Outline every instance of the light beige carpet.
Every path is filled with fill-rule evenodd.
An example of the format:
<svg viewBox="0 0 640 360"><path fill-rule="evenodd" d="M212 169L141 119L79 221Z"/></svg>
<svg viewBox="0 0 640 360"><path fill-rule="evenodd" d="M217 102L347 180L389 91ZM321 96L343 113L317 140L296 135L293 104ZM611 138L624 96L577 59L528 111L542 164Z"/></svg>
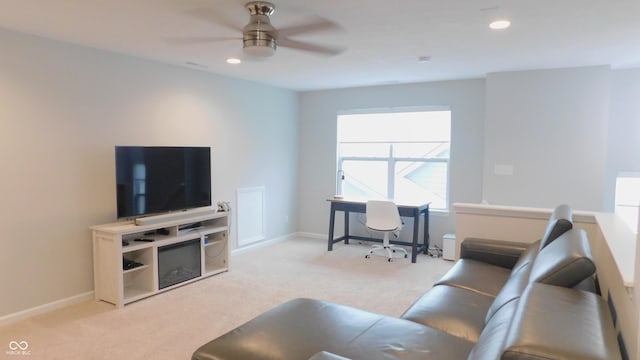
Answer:
<svg viewBox="0 0 640 360"><path fill-rule="evenodd" d="M363 258L369 245L350 245L336 244L332 252L326 251L326 241L316 239L296 238L234 254L230 260L230 271L137 302L120 309L103 302L91 301L42 315L0 328L0 358L22 359L190 359L191 354L197 347L247 321L268 309L293 298L306 297L331 301L397 317L452 266L451 262L420 255L416 264L411 264L410 259L399 259L389 263L382 257ZM10 341L27 341L29 356L8 354Z"/></svg>

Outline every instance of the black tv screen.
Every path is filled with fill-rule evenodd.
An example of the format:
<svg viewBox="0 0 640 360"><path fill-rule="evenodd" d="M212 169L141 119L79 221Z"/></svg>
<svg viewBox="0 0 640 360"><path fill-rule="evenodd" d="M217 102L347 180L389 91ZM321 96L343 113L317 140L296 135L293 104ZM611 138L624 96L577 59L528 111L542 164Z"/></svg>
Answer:
<svg viewBox="0 0 640 360"><path fill-rule="evenodd" d="M207 206L211 206L211 158L209 147L153 147L131 146L115 146L117 197L117 218L128 218Z"/></svg>

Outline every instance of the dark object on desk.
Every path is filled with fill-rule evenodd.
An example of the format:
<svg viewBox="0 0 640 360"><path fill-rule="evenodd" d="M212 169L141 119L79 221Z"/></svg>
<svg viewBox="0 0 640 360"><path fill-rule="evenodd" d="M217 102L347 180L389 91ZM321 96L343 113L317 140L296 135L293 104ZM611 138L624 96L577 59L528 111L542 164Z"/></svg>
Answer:
<svg viewBox="0 0 640 360"><path fill-rule="evenodd" d="M128 246L130 243L128 240L122 240L122 246Z"/></svg>
<svg viewBox="0 0 640 360"><path fill-rule="evenodd" d="M355 200L330 198L331 205L330 210L330 218L328 242L328 251L332 251L334 243L342 241L349 245L349 239L379 242L383 240L374 238L354 235L350 235L349 230L349 216L350 212L366 214L366 200ZM411 246L412 251L411 255L412 263L415 263L418 253L428 254L430 234L429 236L429 203L413 204L398 203L397 206L401 217L409 217L413 218L413 233L412 242L408 242L396 240L390 240L390 244ZM344 213L344 235L338 238L334 238L335 214L338 210ZM422 245L419 242L420 218L423 218L423 232Z"/></svg>
<svg viewBox="0 0 640 360"><path fill-rule="evenodd" d="M151 242L155 241L154 239L146 238L136 238L135 241L142 242Z"/></svg>

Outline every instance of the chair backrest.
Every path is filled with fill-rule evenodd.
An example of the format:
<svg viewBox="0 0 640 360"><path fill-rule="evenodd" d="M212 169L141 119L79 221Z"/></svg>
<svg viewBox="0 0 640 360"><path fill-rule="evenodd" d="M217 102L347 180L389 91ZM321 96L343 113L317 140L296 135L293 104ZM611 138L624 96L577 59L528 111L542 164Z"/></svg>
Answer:
<svg viewBox="0 0 640 360"><path fill-rule="evenodd" d="M366 226L370 229L380 231L391 231L398 230L402 227L402 223L397 206L393 201L385 200L369 200L366 205Z"/></svg>

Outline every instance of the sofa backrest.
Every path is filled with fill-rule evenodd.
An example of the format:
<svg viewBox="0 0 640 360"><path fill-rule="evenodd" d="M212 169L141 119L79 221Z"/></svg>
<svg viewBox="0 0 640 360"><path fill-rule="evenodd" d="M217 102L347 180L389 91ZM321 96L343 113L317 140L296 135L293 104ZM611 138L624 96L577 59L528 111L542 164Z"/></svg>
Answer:
<svg viewBox="0 0 640 360"><path fill-rule="evenodd" d="M530 283L520 298L505 305L492 317L483 330L476 344L469 355L468 360L491 359L605 359L612 360L621 359L612 319L607 306L600 296L592 293L540 283Z"/></svg>
<svg viewBox="0 0 640 360"><path fill-rule="evenodd" d="M534 243L522 256L512 271L508 279L492 303L485 317L485 324L487 324L497 311L508 303L518 299L529 284L537 282L566 287L573 287L595 274L595 264L593 260L586 232L580 229L572 229L567 231L541 250L538 250L538 246Z"/></svg>
<svg viewBox="0 0 640 360"><path fill-rule="evenodd" d="M540 249L543 249L557 238L573 227L572 210L568 205L562 204L555 208L550 217L544 234L540 243Z"/></svg>
<svg viewBox="0 0 640 360"><path fill-rule="evenodd" d="M490 306L485 317L485 326L487 326L489 322L501 308L512 302L517 302L530 282L529 281L531 268L531 264L528 264L513 272Z"/></svg>
<svg viewBox="0 0 640 360"><path fill-rule="evenodd" d="M532 267L529 282L538 282L566 287L573 287L594 274L596 269L592 256L587 236L585 231L581 229L572 229L561 236L540 251L535 260Z"/></svg>
<svg viewBox="0 0 640 360"><path fill-rule="evenodd" d="M521 268L529 266L534 261L538 254L540 250L540 246L541 240L538 240L530 245L520 256L515 264L512 269L512 273L520 270Z"/></svg>
<svg viewBox="0 0 640 360"><path fill-rule="evenodd" d="M514 265L513 270L516 271L521 267L533 262L539 251L544 248L566 232L573 228L572 219L572 209L567 205L562 204L556 207L550 216L544 233L541 239L531 244L525 252L520 257Z"/></svg>

